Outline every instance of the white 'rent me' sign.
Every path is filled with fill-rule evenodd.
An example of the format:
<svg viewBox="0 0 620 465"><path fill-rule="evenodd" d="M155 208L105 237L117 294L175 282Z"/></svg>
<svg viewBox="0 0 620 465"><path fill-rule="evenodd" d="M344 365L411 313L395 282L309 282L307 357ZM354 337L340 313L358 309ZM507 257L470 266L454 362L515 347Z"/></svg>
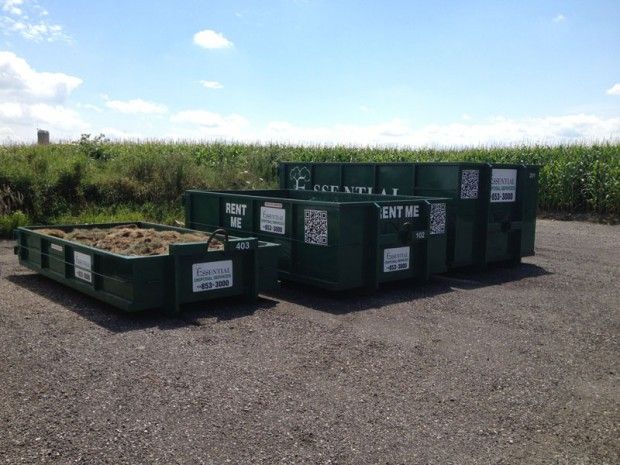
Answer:
<svg viewBox="0 0 620 465"><path fill-rule="evenodd" d="M492 169L491 189L490 200L492 203L505 202L514 202L516 199L517 175L517 169Z"/></svg>

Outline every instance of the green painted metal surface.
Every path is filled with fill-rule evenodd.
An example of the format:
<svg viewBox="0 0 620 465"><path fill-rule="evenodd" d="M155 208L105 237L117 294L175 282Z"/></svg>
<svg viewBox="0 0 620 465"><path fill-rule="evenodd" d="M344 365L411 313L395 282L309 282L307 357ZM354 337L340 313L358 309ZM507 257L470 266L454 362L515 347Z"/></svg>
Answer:
<svg viewBox="0 0 620 465"><path fill-rule="evenodd" d="M362 287L375 288L383 282L412 278L427 279L430 274L446 271L446 231L447 199L431 199L423 197L395 196L384 197L375 195L289 190L231 191L214 192L193 190L187 191L184 196L187 226L193 229L211 230L223 226L238 235L249 235L271 242L280 244L279 273L281 278L334 290Z"/></svg>
<svg viewBox="0 0 620 465"><path fill-rule="evenodd" d="M448 264L450 268L465 266L483 266L495 262L519 263L522 257L534 254L536 211L539 167L531 165L506 164L467 163L312 163L291 162L279 164L280 188L335 192L346 192L447 197L452 201L448 219Z"/></svg>
<svg viewBox="0 0 620 465"><path fill-rule="evenodd" d="M141 222L80 225L62 225L31 227L21 227L16 230L17 242L15 250L21 264L46 276L86 294L129 312L158 308L170 313L178 312L182 304L204 301L222 297L242 295L254 299L260 291L270 290L277 286L277 244L266 243L255 238L229 237L224 230L214 236L224 243L224 250L208 250L207 242L170 244L168 255L146 256L125 256L39 233L39 229L50 228L68 231L77 228L108 228L125 224L135 224L139 227L182 232L193 232L188 229Z"/></svg>

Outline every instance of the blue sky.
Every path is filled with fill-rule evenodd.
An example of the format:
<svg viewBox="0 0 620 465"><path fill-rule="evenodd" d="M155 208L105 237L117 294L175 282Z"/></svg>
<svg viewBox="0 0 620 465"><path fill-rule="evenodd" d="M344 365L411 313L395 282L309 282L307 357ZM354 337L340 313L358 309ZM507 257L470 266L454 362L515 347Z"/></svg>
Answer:
<svg viewBox="0 0 620 465"><path fill-rule="evenodd" d="M37 126L51 131L52 139L76 139L82 133L104 133L111 138L220 139L227 140L430 146L589 141L620 137L620 1L356 1L320 0L147 2L143 1L0 0L0 141L33 141Z"/></svg>

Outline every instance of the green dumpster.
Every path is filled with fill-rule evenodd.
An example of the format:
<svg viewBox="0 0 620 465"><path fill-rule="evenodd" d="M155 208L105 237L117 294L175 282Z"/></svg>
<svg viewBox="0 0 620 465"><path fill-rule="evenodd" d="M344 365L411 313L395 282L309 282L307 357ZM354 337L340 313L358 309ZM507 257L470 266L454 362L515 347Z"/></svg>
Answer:
<svg viewBox="0 0 620 465"><path fill-rule="evenodd" d="M296 281L331 290L339 290L362 287L376 289L380 283L411 278L426 279L432 274L446 271L446 231L447 199L400 196L388 197L364 194L350 194L293 190L222 191L215 192L191 190L184 193L186 225L192 229L207 230L224 226L239 235L248 235L279 244L279 275L281 279Z"/></svg>
<svg viewBox="0 0 620 465"><path fill-rule="evenodd" d="M225 230L216 231L201 242L176 243L170 244L168 253L150 256L122 255L74 241L52 236L48 231L52 230L61 232L105 230L132 225L138 228L147 228L158 231L175 231L181 233L196 233L188 229L141 222L79 225L65 225L21 227L16 230L17 241L15 252L21 264L43 275L125 311L132 312L158 308L170 313L177 313L183 304L230 296L245 296L253 300L260 291L270 290L277 286L277 245L261 241L255 238L242 238L229 236ZM219 241L219 249L212 250L208 244L214 240Z"/></svg>
<svg viewBox="0 0 620 465"><path fill-rule="evenodd" d="M292 162L279 164L279 180L281 188L335 192L372 193L390 195L413 195L447 197L452 200L448 223L448 264L450 268L469 266L482 267L494 262L520 263L522 257L534 254L535 226L539 167L531 165L474 163L311 163Z"/></svg>

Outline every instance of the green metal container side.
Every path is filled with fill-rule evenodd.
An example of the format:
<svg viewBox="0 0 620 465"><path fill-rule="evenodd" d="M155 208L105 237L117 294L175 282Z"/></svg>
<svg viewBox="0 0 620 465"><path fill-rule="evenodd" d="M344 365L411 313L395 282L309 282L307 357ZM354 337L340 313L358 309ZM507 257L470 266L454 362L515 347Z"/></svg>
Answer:
<svg viewBox="0 0 620 465"><path fill-rule="evenodd" d="M151 309L162 309L169 313L179 313L181 304L209 300L222 297L243 295L251 299L256 298L259 291L272 290L277 284L277 245L259 241L255 238L242 238L229 236L223 232L213 236L224 242L224 250L207 250L207 242L170 244L168 255L146 256L126 256L40 233L39 229L48 228L64 230L98 228L108 228L130 224L162 231L195 232L190 229L143 222L64 225L19 227L16 231L17 243L15 250L21 264L48 277L88 295L128 312L133 312Z"/></svg>
<svg viewBox="0 0 620 465"><path fill-rule="evenodd" d="M469 162L457 163L308 163L286 162L279 165L280 187L316 191L370 193L449 197L452 203L448 218L448 261L450 268L473 265L480 267L493 262L504 262L519 263L522 257L534 254L536 211L539 167L535 165L478 163Z"/></svg>
<svg viewBox="0 0 620 465"><path fill-rule="evenodd" d="M279 260L279 275L281 279L297 281L332 290L340 290L361 287L377 288L378 283L409 278L427 279L431 273L440 273L446 270L446 246L445 221L441 222L441 215L446 215L448 200L402 196L388 197L372 195L292 190L228 191L209 191L189 190L184 195L186 224L189 228L207 230L224 226L239 235L249 235L280 245ZM431 228L431 211L435 220Z"/></svg>

